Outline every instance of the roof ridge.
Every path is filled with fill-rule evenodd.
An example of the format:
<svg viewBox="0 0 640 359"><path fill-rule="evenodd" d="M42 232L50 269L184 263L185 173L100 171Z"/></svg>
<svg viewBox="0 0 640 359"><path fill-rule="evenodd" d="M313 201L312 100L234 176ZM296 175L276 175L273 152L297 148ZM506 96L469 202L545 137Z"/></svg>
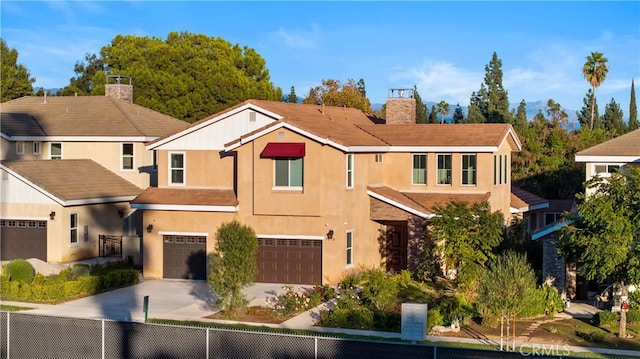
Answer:
<svg viewBox="0 0 640 359"><path fill-rule="evenodd" d="M363 128L362 129L362 125L358 124L354 124L355 126L364 132L373 137L377 139L390 146L392 146L392 144L387 141L379 136L378 136ZM365 125L368 126L375 126L375 124L370 124L372 125Z"/></svg>
<svg viewBox="0 0 640 359"><path fill-rule="evenodd" d="M137 130L140 135L145 136L145 132L141 129L129 115L113 96L106 96L114 105L120 112L129 123Z"/></svg>

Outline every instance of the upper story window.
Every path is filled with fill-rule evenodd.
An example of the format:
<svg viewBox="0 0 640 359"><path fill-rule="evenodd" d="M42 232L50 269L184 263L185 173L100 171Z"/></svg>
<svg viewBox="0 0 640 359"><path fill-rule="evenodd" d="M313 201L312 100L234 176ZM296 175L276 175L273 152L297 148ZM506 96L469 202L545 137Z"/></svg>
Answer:
<svg viewBox="0 0 640 359"><path fill-rule="evenodd" d="M462 157L462 185L477 185L477 175L476 170L477 162L477 158L476 154L462 154L461 159Z"/></svg>
<svg viewBox="0 0 640 359"><path fill-rule="evenodd" d="M426 174L427 170L427 154L413 154L412 158L413 162L412 173L412 184L427 184L426 180L427 178Z"/></svg>
<svg viewBox="0 0 640 359"><path fill-rule="evenodd" d="M382 163L383 161L383 154L381 153L376 153L375 156L375 163Z"/></svg>
<svg viewBox="0 0 640 359"><path fill-rule="evenodd" d="M507 184L508 182L508 169L509 171L508 162L508 155L494 155L494 185Z"/></svg>
<svg viewBox="0 0 640 359"><path fill-rule="evenodd" d="M50 146L50 159L55 160L63 159L62 158L62 143L51 143Z"/></svg>
<svg viewBox="0 0 640 359"><path fill-rule="evenodd" d="M346 263L347 267L349 267L353 266L353 231L347 231L346 234Z"/></svg>
<svg viewBox="0 0 640 359"><path fill-rule="evenodd" d="M173 152L169 154L169 184L177 185L178 184L185 184L185 162L184 153L177 153Z"/></svg>
<svg viewBox="0 0 640 359"><path fill-rule="evenodd" d="M437 184L442 185L451 185L452 163L452 154L437 154Z"/></svg>
<svg viewBox="0 0 640 359"><path fill-rule="evenodd" d="M70 216L70 244L74 245L78 243L78 214L73 212Z"/></svg>
<svg viewBox="0 0 640 359"><path fill-rule="evenodd" d="M561 220L563 217L562 213L554 212L548 212L546 213L545 214L544 221L544 225L546 226L556 222L557 221Z"/></svg>
<svg viewBox="0 0 640 359"><path fill-rule="evenodd" d="M32 149L33 156L34 155L40 155L41 153L41 143L39 142L33 142Z"/></svg>
<svg viewBox="0 0 640 359"><path fill-rule="evenodd" d="M354 187L354 159L353 154L347 154L346 157L346 189L350 189Z"/></svg>
<svg viewBox="0 0 640 359"><path fill-rule="evenodd" d="M619 170L621 166L617 164L596 164L594 167L594 173L602 177L610 177L612 173L614 173Z"/></svg>
<svg viewBox="0 0 640 359"><path fill-rule="evenodd" d="M293 157L288 157L284 158L274 158L274 187L297 189L302 189L303 185L303 157L291 158Z"/></svg>
<svg viewBox="0 0 640 359"><path fill-rule="evenodd" d="M16 152L19 156L20 155L24 154L25 146L25 142L21 141L17 141L19 142L16 142Z"/></svg>
<svg viewBox="0 0 640 359"><path fill-rule="evenodd" d="M125 170L132 170L134 167L134 147L133 143L123 143L122 146L122 169Z"/></svg>

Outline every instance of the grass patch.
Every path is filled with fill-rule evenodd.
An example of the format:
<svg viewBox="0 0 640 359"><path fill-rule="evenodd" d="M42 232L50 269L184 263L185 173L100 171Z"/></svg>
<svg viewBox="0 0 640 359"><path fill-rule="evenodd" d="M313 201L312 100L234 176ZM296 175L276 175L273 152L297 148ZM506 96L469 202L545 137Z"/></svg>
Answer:
<svg viewBox="0 0 640 359"><path fill-rule="evenodd" d="M35 308L17 306L7 305L1 305L0 303L0 311L20 311L31 310Z"/></svg>

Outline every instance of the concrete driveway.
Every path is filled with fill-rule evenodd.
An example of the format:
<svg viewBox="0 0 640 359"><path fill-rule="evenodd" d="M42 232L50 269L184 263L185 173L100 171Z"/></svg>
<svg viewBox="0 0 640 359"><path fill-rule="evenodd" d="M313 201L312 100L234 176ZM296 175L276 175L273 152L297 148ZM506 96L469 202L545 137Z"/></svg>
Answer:
<svg viewBox="0 0 640 359"><path fill-rule="evenodd" d="M40 308L28 311L30 313L56 316L114 320L142 322L144 318L143 304L145 296L149 296L148 318L171 318L183 320L196 320L216 312L212 305L215 298L206 281L184 280L165 280L145 280L139 284L89 297L79 299L56 305L41 306ZM266 305L268 298L284 292L282 284L257 283L244 290L245 296L250 301L250 305ZM298 288L303 286L294 286Z"/></svg>

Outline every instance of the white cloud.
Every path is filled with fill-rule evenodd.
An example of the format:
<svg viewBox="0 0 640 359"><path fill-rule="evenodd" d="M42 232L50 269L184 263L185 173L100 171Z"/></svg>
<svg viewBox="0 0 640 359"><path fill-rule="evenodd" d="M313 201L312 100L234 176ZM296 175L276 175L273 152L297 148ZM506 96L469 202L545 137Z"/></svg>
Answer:
<svg viewBox="0 0 640 359"><path fill-rule="evenodd" d="M316 26L312 26L310 31L298 30L292 30L281 27L272 34L276 39L283 43L286 47L298 49L311 49L316 48L320 35L318 28Z"/></svg>

